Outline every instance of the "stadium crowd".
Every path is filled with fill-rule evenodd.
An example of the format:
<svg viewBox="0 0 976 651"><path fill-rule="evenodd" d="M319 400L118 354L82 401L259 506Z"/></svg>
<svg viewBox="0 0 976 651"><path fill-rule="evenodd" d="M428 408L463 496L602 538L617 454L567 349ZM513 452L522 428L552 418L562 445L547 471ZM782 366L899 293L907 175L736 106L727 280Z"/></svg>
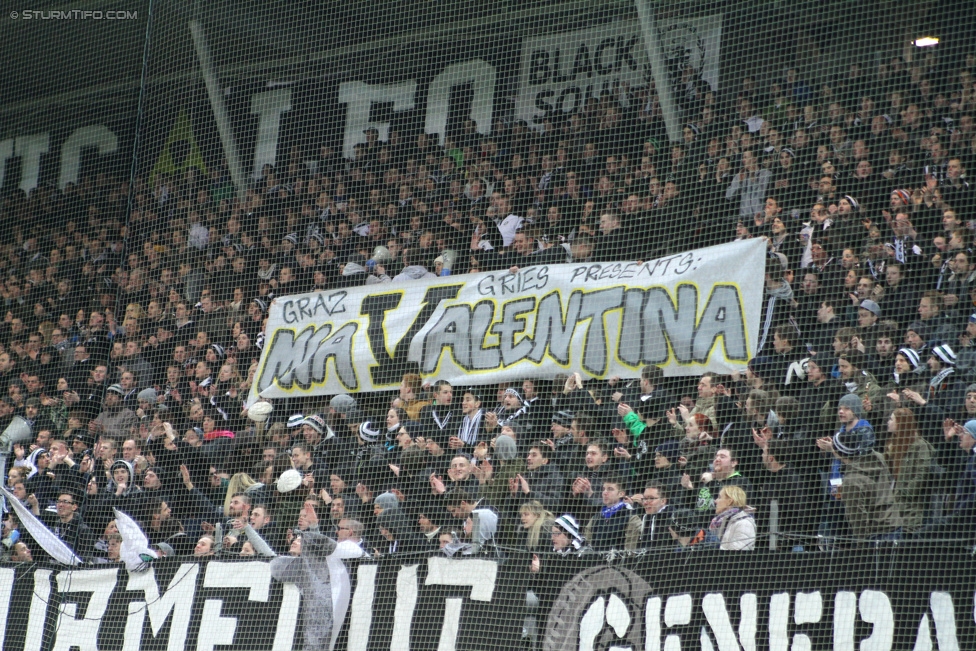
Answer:
<svg viewBox="0 0 976 651"><path fill-rule="evenodd" d="M451 554L503 554L514 547L532 552L534 573L558 572L550 558L611 550L750 549L775 535L788 549L811 551L912 537L973 538L976 491L976 273L973 193L965 172L976 164L976 57L950 63L929 55L909 64L897 58L868 71L857 65L815 88L791 69L762 85L750 76L723 96L692 80L675 88L686 122L679 142L668 142L657 98L646 88L616 87L567 116L546 116L541 131L499 120L485 136L471 120L445 138L370 130L349 161L327 145L314 152L294 148L238 199L224 167L194 168L127 181L96 173L62 191L43 185L3 197L0 257L4 318L0 328L0 432L18 415L30 425L33 440L14 447L6 483L9 491L87 562L117 561L120 542L112 508L136 517L152 544L171 554L205 556L297 554L306 530L359 542L368 556L442 549ZM243 404L263 346L262 329L271 300L290 294L533 265L588 261L640 260L744 238L766 238L769 252L758 352L743 374L703 375L694 385L647 366L635 378L527 377L522 383L470 388L420 376L406 363L398 392L275 401L273 413L249 418ZM3 544L7 558L21 561L45 556L12 512L4 517Z"/></svg>

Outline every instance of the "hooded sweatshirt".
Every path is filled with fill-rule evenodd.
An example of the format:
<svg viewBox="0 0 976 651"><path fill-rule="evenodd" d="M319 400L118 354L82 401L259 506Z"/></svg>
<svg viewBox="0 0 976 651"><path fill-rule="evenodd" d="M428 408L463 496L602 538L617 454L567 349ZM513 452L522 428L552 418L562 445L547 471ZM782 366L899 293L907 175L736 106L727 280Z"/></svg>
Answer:
<svg viewBox="0 0 976 651"><path fill-rule="evenodd" d="M404 268L402 272L393 278L391 282L401 282L405 281L432 278L437 278L436 274L429 272L425 267L418 265L413 265Z"/></svg>
<svg viewBox="0 0 976 651"><path fill-rule="evenodd" d="M390 554L408 554L426 550L425 543L420 534L415 532L404 512L398 508L394 508L385 510L376 517L376 524L378 528L387 530L393 537L393 541L388 541L384 536L377 537L386 548L380 547L380 551Z"/></svg>
<svg viewBox="0 0 976 651"><path fill-rule="evenodd" d="M367 269L361 264L354 262L347 262L342 273L343 277L348 280L359 280L355 284L363 283L367 285L372 285L391 282L390 277L386 274L376 275L369 273Z"/></svg>
<svg viewBox="0 0 976 651"><path fill-rule="evenodd" d="M114 479L110 481L107 487L96 501L87 501L82 511L86 522L96 531L103 531L104 527L114 516L113 509L117 509L137 519L143 518L143 509L146 503L146 497L135 483L135 472L131 463L122 459L116 459L111 467L110 473L113 477L116 469L123 468L127 474L125 490L119 495L115 493L117 486Z"/></svg>
<svg viewBox="0 0 976 651"><path fill-rule="evenodd" d="M489 551L485 548L495 547L498 524L498 515L490 509L474 509L471 514L472 524L471 543L464 543L455 539L444 548L444 552L449 556L461 555L466 556L474 556Z"/></svg>
<svg viewBox="0 0 976 651"><path fill-rule="evenodd" d="M334 624L332 585L328 557L336 548L337 543L324 535L305 531L302 535L302 549L300 557L280 556L273 559L270 563L270 570L273 578L283 583L294 583L302 594L302 619L304 638L304 651L323 651L331 648L334 627L341 627L341 622Z"/></svg>

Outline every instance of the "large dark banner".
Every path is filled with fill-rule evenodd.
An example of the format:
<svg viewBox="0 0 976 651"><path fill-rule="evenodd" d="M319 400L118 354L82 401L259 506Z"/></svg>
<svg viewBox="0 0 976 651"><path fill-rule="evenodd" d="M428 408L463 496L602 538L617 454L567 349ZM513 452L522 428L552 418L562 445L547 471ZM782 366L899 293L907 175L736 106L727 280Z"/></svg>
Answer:
<svg viewBox="0 0 976 651"><path fill-rule="evenodd" d="M544 648L548 651L576 649L715 650L825 651L950 650L976 649L974 598L976 568L970 549L931 545L902 545L832 553L723 552L716 550L658 554L587 568L561 585L549 615Z"/></svg>
<svg viewBox="0 0 976 651"><path fill-rule="evenodd" d="M403 64L396 67L369 65L361 55L353 73L324 72L319 76L281 83L262 75L222 83L222 101L245 178L260 176L262 166L279 164L295 146L308 158L318 159L320 145L327 145L351 159L355 144L366 142L365 129L377 128L383 141L389 138L391 130L399 131L402 143L412 134L426 132L441 138L449 131L457 131L466 119L475 119L479 133L490 133L493 118L505 115L499 108L517 77L517 53L485 41L460 47L417 47L408 52L370 54L372 58L393 57ZM174 136L199 149L208 167L224 160L226 153L217 132L216 112L197 69L199 62L191 56L187 62L194 73L171 81L171 74L147 78L142 98L137 87L107 91L92 88L90 105L76 107L52 102L37 110L0 110L5 119L0 126L0 192L19 187L27 193L41 182L62 188L87 174L108 172L120 177L128 176L134 155L138 173L149 174ZM140 133L138 152L132 150L137 123ZM239 44L239 57L246 58L245 44ZM182 128L182 119L189 120L189 130Z"/></svg>
<svg viewBox="0 0 976 651"><path fill-rule="evenodd" d="M655 554L621 560L544 558L540 574L528 573L529 557L450 559L442 556L348 563L354 586L348 614L336 647L348 651L513 649L520 647L527 588L552 607L539 643L546 651L591 650L675 651L679 649L801 651L976 650L975 604L976 571L971 550L941 546L900 545L881 549L811 554L701 551ZM303 647L298 589L271 579L267 562L213 561L209 563L163 561L145 573L131 574L118 565L73 569L37 565L0 567L0 625L4 651L207 650L218 648L287 650Z"/></svg>
<svg viewBox="0 0 976 651"><path fill-rule="evenodd" d="M213 561L206 563L173 560L155 563L149 571L130 575L123 566L103 565L79 569L40 565L0 566L0 635L4 651L108 651L176 651L224 648L286 651L303 647L298 588L272 579L267 561ZM525 600L527 558L513 558L501 563L486 559L451 559L440 555L435 557L348 563L354 591L337 648L362 650L385 649L454 649L461 651L485 648L486 638L499 648L512 648L521 633L520 609Z"/></svg>

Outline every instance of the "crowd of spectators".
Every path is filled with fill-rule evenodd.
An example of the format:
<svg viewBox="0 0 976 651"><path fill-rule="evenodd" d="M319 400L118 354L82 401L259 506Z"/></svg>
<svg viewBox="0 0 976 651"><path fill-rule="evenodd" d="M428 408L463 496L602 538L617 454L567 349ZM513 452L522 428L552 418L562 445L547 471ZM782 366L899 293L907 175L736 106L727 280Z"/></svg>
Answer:
<svg viewBox="0 0 976 651"><path fill-rule="evenodd" d="M328 145L312 152L295 147L238 199L223 167L121 181L104 172L60 190L45 186L3 197L0 256L5 317L0 327L0 432L18 415L28 421L33 439L13 449L7 488L87 562L117 561L120 541L112 508L135 516L153 544L171 553L198 557L297 554L306 530L358 542L371 557L443 549L446 554L503 554L514 547L533 552L532 572L556 572L549 557L635 549L750 549L774 537L797 552L920 536L972 539L976 493L976 262L973 258L974 198L965 172L976 164L974 56L951 64L930 55L907 65L898 57L867 72L857 65L815 88L791 69L762 85L750 76L724 95L692 83L679 96L685 123L680 142L668 142L656 97L646 89L619 88L587 100L577 114L546 117L542 131L498 120L486 136L469 120L453 135L407 137L394 128L384 143L373 128L347 161ZM267 422L250 420L243 405L263 344L263 327L270 301L288 294L564 262L641 260L750 237L767 241L766 288L757 353L743 374L703 375L693 386L650 365L633 378L527 377L522 383L467 387L417 375L406 363L398 392L276 401ZM6 514L3 539L8 558L21 561L44 555L13 514Z"/></svg>

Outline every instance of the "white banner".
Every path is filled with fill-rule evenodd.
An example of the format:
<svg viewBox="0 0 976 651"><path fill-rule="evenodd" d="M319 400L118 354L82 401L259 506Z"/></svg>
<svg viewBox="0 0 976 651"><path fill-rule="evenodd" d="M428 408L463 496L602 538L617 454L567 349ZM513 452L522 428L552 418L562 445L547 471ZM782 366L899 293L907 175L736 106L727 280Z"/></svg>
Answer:
<svg viewBox="0 0 976 651"><path fill-rule="evenodd" d="M646 86L651 75L638 20L617 22L592 28L552 34L524 40L522 45L519 93L516 99L516 117L527 121L530 126L540 126L544 115L556 111L568 114L581 108L587 97L598 97L604 89L613 92L616 83L625 82L634 87ZM721 15L703 17L658 21L657 26L672 79L676 81L686 64L691 65L698 76L717 92L719 85L719 61L722 19Z"/></svg>
<svg viewBox="0 0 976 651"><path fill-rule="evenodd" d="M641 264L634 262L575 264L524 267L513 275L506 271L366 286L275 299L270 308L265 346L250 397L283 398L396 388L405 372L418 372L430 380L445 379L456 385L480 385L578 371L585 377L634 376L644 364L658 364L669 375L694 375L709 371L726 372L742 368L755 350L764 284L765 242L757 239L695 250Z"/></svg>

